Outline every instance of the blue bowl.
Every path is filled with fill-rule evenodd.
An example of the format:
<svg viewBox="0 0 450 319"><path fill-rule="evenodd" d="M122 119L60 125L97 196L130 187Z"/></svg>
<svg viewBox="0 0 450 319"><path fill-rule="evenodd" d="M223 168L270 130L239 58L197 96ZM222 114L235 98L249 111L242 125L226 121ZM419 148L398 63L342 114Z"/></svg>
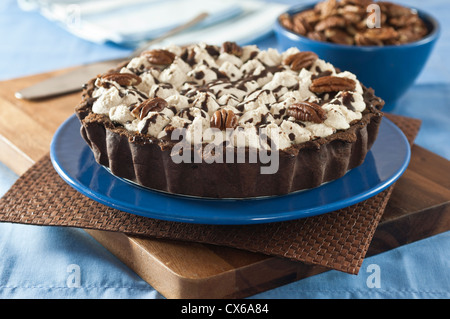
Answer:
<svg viewBox="0 0 450 319"><path fill-rule="evenodd" d="M416 9L419 15L427 25L429 32L427 36L418 41L402 45L368 46L344 45L318 41L299 35L283 27L277 19L275 26L275 33L281 50L285 50L291 47L296 47L302 51L313 51L322 59L341 69L353 72L366 87L371 87L375 90L375 94L383 99L386 103L383 111L390 112L394 107L396 102L412 85L422 70L440 34L440 26L436 19L421 10ZM291 15L312 8L315 4L291 7L286 13Z"/></svg>

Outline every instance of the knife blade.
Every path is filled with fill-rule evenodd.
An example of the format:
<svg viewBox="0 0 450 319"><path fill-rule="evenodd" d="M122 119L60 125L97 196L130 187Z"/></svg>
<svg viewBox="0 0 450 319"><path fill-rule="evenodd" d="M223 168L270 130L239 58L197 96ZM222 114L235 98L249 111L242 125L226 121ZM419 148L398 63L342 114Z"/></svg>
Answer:
<svg viewBox="0 0 450 319"><path fill-rule="evenodd" d="M203 12L187 22L172 29L163 35L157 38L145 43L137 48L130 56L124 58L98 62L84 65L81 66L72 71L61 74L15 92L15 97L19 99L34 100L47 98L80 91L85 83L90 79L105 72L109 69L118 65L119 63L140 55L140 53L157 43L169 37L193 26L204 20L209 15Z"/></svg>
<svg viewBox="0 0 450 319"><path fill-rule="evenodd" d="M60 75L55 76L20 90L15 93L15 97L19 99L34 100L47 98L76 92L81 90L83 85L91 78L95 77L113 67L118 65L118 64L125 59L113 60L103 61L95 63L83 65L72 71L69 71Z"/></svg>

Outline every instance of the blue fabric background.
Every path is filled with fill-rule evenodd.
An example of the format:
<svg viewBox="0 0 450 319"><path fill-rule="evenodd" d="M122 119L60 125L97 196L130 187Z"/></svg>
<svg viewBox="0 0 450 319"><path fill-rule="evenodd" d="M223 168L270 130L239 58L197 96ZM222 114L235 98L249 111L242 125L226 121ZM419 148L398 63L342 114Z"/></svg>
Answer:
<svg viewBox="0 0 450 319"><path fill-rule="evenodd" d="M165 298L82 230L70 228L37 226L0 223L0 298L142 298L155 299ZM257 298L450 298L450 231L442 234L423 240L365 259L358 275L351 275L335 271L330 271L250 297ZM104 59L125 56L130 50L119 46L93 44L75 37L35 12L24 12L19 9L15 0L2 0L0 4L0 80L4 80ZM399 2L422 8L438 18L442 26L441 37L425 69L416 83L399 102L393 113L422 119L423 124L416 143L450 160L450 114L449 110L450 92L450 72L447 55L450 50L450 35L449 31L450 3L445 0L420 1L412 0ZM0 162L0 196L4 194L18 177ZM379 269L379 287L369 288L373 265ZM277 45L273 35L257 42L262 48ZM73 265L78 265L81 273L79 285L72 285ZM277 1L289 4L296 4L303 1Z"/></svg>

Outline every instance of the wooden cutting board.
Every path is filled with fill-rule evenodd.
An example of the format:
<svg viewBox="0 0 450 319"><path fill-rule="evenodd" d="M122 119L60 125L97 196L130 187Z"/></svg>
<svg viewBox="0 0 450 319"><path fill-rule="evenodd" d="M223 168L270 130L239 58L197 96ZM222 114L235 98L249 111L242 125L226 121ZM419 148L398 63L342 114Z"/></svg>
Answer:
<svg viewBox="0 0 450 319"><path fill-rule="evenodd" d="M168 298L242 298L326 271L325 268L230 248L211 245L139 238L120 233L92 230L85 230L93 237L114 254L163 295ZM375 234L367 255L373 255L421 239L450 230L450 165L449 161L414 144L410 166L397 183L382 219ZM18 174L22 174L44 155L48 153L52 136L61 123L71 115L80 98L78 93L33 102L16 99L14 95L16 91L55 75L72 70L67 69L0 82L0 160Z"/></svg>

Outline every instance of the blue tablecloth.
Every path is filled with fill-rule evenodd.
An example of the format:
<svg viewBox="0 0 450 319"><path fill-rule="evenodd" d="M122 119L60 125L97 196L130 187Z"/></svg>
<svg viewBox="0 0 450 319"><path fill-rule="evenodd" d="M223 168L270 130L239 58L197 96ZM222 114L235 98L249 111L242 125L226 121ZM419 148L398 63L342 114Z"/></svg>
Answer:
<svg viewBox="0 0 450 319"><path fill-rule="evenodd" d="M154 299L165 298L81 229L0 223L0 298L145 298ZM258 294L249 298L450 298L450 231L372 257L366 258L358 275L351 275L335 271L330 271ZM0 4L0 80L8 79L104 59L125 56L131 49L112 44L97 44L78 38L36 12L21 11L15 0L2 0ZM416 143L450 160L450 115L448 103L450 99L450 70L447 57L450 50L450 35L449 29L450 4L445 0L422 1L412 0L400 2L425 9L438 18L443 27L441 37L426 67L413 87L403 96L392 113L419 118L424 121ZM5 193L18 177L0 163L0 196ZM276 47L277 43L271 34L257 42L261 47ZM295 4L302 1L276 1L287 4Z"/></svg>

